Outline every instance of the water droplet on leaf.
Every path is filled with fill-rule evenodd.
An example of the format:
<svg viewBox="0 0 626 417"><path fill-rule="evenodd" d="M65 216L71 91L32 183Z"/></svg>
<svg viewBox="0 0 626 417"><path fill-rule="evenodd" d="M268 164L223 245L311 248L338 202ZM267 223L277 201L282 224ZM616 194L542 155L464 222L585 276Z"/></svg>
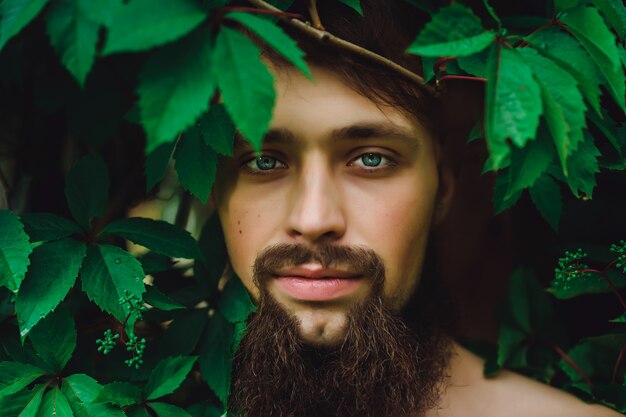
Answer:
<svg viewBox="0 0 626 417"><path fill-rule="evenodd" d="M120 264L121 263L121 259L119 258L117 258L113 261L117 264Z"/></svg>

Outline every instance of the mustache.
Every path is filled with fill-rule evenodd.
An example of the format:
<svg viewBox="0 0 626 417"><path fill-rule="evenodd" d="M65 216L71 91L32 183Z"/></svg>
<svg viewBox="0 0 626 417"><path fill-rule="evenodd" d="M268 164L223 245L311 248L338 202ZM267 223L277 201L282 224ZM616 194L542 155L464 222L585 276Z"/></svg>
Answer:
<svg viewBox="0 0 626 417"><path fill-rule="evenodd" d="M382 286L385 275L385 268L383 258L370 248L362 246L353 246L325 244L312 248L306 245L281 243L269 246L260 253L255 260L253 267L253 276L256 284L261 288L263 283L277 273L281 268L300 265L313 262L321 264L325 268L337 266L366 277L372 281L375 287Z"/></svg>

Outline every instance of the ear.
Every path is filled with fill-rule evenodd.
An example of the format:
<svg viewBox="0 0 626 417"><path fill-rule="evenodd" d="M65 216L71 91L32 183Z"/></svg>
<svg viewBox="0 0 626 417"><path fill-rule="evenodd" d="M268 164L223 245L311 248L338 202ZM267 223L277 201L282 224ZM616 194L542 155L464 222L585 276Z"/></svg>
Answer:
<svg viewBox="0 0 626 417"><path fill-rule="evenodd" d="M453 170L450 164L446 163L446 160L440 159L438 166L439 184L434 216L433 221L434 226L438 226L445 218L453 201L455 186L455 178Z"/></svg>

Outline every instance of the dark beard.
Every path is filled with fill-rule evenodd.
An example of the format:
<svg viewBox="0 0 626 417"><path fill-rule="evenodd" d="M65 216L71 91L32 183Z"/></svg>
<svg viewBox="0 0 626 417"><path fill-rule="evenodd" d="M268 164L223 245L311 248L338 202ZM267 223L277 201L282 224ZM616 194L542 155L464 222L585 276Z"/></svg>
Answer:
<svg viewBox="0 0 626 417"><path fill-rule="evenodd" d="M410 321L417 324L412 331L382 297L382 282L385 272L380 259L372 250L335 247L314 254L302 247L281 245L271 248L260 256L255 266L256 277L261 293L257 314L252 317L233 363L233 379L229 409L235 416L258 417L333 417L361 417L422 416L426 410L436 407L446 380L446 370L451 349L451 342L438 327L423 303L413 303L414 309L425 314L420 317L413 316ZM331 258L344 260L379 269L368 271L367 276L379 276L380 282L373 282L373 294L362 304L354 307L349 315L345 338L337 347L314 347L304 344L299 335L298 321L284 310L266 291L263 282L271 269L262 269L267 265L299 264L312 260L328 265L333 263ZM430 298L429 306L438 301ZM427 297L419 297L423 302Z"/></svg>

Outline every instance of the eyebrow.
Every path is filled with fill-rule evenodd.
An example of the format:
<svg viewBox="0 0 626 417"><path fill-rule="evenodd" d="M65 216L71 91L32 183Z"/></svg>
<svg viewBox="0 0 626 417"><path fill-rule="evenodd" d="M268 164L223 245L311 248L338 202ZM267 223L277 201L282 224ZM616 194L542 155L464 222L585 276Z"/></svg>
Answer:
<svg viewBox="0 0 626 417"><path fill-rule="evenodd" d="M410 130L392 123L362 122L336 129L331 132L330 137L331 141L378 139L383 138L398 140L414 147L418 147L418 139L416 134ZM264 137L263 144L292 144L300 141L292 131L280 128L275 128L269 130ZM239 132L235 133L235 148L239 148L247 146L247 142Z"/></svg>

